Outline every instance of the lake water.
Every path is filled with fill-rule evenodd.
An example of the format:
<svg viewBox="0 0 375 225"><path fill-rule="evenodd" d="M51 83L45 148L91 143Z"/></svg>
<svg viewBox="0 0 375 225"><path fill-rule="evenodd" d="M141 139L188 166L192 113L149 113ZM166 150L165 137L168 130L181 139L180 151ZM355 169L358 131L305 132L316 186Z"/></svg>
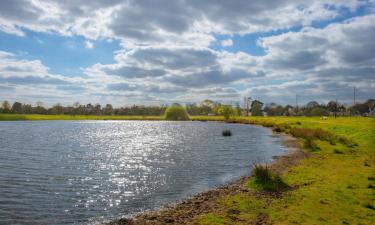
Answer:
<svg viewBox="0 0 375 225"><path fill-rule="evenodd" d="M116 219L146 210L154 209L226 183L242 175L249 174L252 163L270 161L272 156L284 154L286 150L281 145L280 139L273 136L269 130L261 127L246 125L209 122L102 121L23 121L21 122L0 122L0 224L89 224ZM222 129L232 129L233 136L224 138L221 134Z"/></svg>

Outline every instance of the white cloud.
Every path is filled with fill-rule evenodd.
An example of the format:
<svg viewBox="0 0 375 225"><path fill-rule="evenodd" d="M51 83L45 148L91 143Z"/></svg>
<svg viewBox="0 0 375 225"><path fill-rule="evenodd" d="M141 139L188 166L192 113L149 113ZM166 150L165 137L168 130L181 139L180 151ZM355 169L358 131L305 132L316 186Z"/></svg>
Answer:
<svg viewBox="0 0 375 225"><path fill-rule="evenodd" d="M232 39L225 39L227 40L222 40L221 43L222 46L225 47L229 47L233 45L233 43Z"/></svg>
<svg viewBox="0 0 375 225"><path fill-rule="evenodd" d="M99 101L110 100L122 102L116 99L127 97L129 101L165 101L169 99L185 101L208 97L213 98L238 99L241 94L250 94L270 100L281 101L294 97L294 92L301 92L322 98L329 98L335 90L347 90L354 82L370 95L374 95L375 51L374 41L375 37L374 15L360 17L341 23L334 23L324 28L310 28L312 22L335 18L343 8L354 11L363 4L373 5L373 1L339 0L319 0L306 2L297 0L221 1L208 0L174 1L130 0L92 1L88 4L82 0L47 1L31 0L5 0L0 2L0 30L16 35L25 35L24 29L68 36L81 35L86 38L84 46L89 49L95 48L93 42L98 39L120 40L123 48L114 55L115 62L110 64L96 64L84 69L85 77L75 78L54 74L39 60L22 60L9 53L0 51L0 77L2 83L15 88L20 95L33 85L44 86L39 88L49 95L55 95L62 98L75 97L74 92L82 91L82 98L93 99ZM266 51L266 55L255 57L243 52L233 53L225 51L216 51L209 48L211 42L216 41L214 34L237 35L286 29L302 25L302 30L263 38L258 42ZM230 38L219 43L224 47L233 46L233 40ZM19 93L18 86L27 87ZM344 91L335 91L344 95Z"/></svg>
<svg viewBox="0 0 375 225"><path fill-rule="evenodd" d="M85 41L85 48L89 49L93 49L94 48L94 44L90 41L86 40L88 41Z"/></svg>

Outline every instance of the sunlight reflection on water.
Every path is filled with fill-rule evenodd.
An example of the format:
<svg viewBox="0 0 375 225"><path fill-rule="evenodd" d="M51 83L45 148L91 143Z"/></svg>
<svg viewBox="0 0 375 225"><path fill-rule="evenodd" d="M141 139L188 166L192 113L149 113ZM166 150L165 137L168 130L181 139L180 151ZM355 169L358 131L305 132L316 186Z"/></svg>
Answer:
<svg viewBox="0 0 375 225"><path fill-rule="evenodd" d="M109 220L156 208L225 183L248 172L252 162L265 161L269 160L275 155L283 154L285 150L280 145L280 139L271 137L271 132L263 128L253 126L234 124L191 122L119 121L87 121L83 122L67 121L42 121L38 122L0 122L0 132L4 141L0 143L0 223L86 224L90 222ZM227 128L231 129L234 135L230 137L221 137L221 131Z"/></svg>

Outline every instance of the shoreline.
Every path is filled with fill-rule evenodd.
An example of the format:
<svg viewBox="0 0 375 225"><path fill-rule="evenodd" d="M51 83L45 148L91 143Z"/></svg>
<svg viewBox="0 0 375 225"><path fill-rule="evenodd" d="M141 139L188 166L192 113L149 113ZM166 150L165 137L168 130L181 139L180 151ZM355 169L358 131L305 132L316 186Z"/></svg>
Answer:
<svg viewBox="0 0 375 225"><path fill-rule="evenodd" d="M139 213L130 218L123 218L106 223L106 225L131 225L166 224L191 224L201 215L205 213L212 212L214 206L220 197L242 193L246 193L257 195L270 195L274 194L278 195L281 193L266 193L263 191L255 191L254 193L250 193L247 182L253 176L249 174L240 177L228 183L208 191L197 194L182 200L179 202L169 204L159 209ZM272 131L274 135L278 135L281 139L281 143L287 150L286 154L278 156L274 156L269 164L270 168L278 173L282 174L292 167L298 164L300 160L309 156L309 154L301 148L300 141L289 134L283 133L276 133ZM259 124L249 124L252 125L264 127ZM249 173L251 169L249 165ZM265 127L270 129L272 127Z"/></svg>

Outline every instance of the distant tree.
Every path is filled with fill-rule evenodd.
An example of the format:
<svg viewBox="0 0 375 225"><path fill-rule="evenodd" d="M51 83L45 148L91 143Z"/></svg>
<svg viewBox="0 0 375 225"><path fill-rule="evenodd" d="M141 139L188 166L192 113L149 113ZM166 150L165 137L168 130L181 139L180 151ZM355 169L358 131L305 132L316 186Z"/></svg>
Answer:
<svg viewBox="0 0 375 225"><path fill-rule="evenodd" d="M101 106L99 103L95 104L94 108L95 114L95 115L99 115L102 114L101 107Z"/></svg>
<svg viewBox="0 0 375 225"><path fill-rule="evenodd" d="M33 113L33 109L32 105L28 104L24 104L22 107L23 113L26 114L32 114Z"/></svg>
<svg viewBox="0 0 375 225"><path fill-rule="evenodd" d="M23 103L15 102L14 103L12 106L12 110L14 113L21 114L23 113L23 109L22 104Z"/></svg>
<svg viewBox="0 0 375 225"><path fill-rule="evenodd" d="M375 109L375 99L368 99L365 103L368 107L369 108L369 112L374 111Z"/></svg>
<svg viewBox="0 0 375 225"><path fill-rule="evenodd" d="M105 115L112 115L113 113L113 106L110 104L106 104L105 109L104 107L104 111L103 109Z"/></svg>
<svg viewBox="0 0 375 225"><path fill-rule="evenodd" d="M2 104L2 109L3 113L10 113L11 111L11 107L9 102L7 101L3 101Z"/></svg>
<svg viewBox="0 0 375 225"><path fill-rule="evenodd" d="M319 103L315 101L311 101L307 103L306 107L309 109L311 109L319 106Z"/></svg>
<svg viewBox="0 0 375 225"><path fill-rule="evenodd" d="M61 114L63 113L63 106L62 108L61 104L57 103L59 104L54 105L51 111L52 113L53 114L58 114L56 115Z"/></svg>
<svg viewBox="0 0 375 225"><path fill-rule="evenodd" d="M221 105L218 109L217 114L220 115L225 116L223 117L227 120L231 117L235 115L236 113L232 106L228 105Z"/></svg>
<svg viewBox="0 0 375 225"><path fill-rule="evenodd" d="M285 115L285 113L287 110L287 108L285 108L281 105L278 105L274 103L272 103L263 109L265 110L263 111L267 112L267 115L270 116L280 116Z"/></svg>
<svg viewBox="0 0 375 225"><path fill-rule="evenodd" d="M351 114L356 115L362 115L369 112L369 106L367 104L363 103L357 103L357 104L351 107L350 107L349 111L350 109Z"/></svg>
<svg viewBox="0 0 375 225"><path fill-rule="evenodd" d="M251 105L251 115L254 116L263 116L262 108L263 104L262 102L255 100L254 100Z"/></svg>
<svg viewBox="0 0 375 225"><path fill-rule="evenodd" d="M166 108L165 115L165 119L168 120L180 121L189 120L189 116L185 108L179 104L175 103Z"/></svg>
<svg viewBox="0 0 375 225"><path fill-rule="evenodd" d="M47 112L47 110L43 107L43 103L39 101L37 102L36 103L35 112L37 114L46 114Z"/></svg>
<svg viewBox="0 0 375 225"><path fill-rule="evenodd" d="M240 103L238 102L236 102L235 113L236 116L241 116L241 110Z"/></svg>
<svg viewBox="0 0 375 225"><path fill-rule="evenodd" d="M313 108L310 112L310 115L313 116L328 116L329 114L329 112L325 109L321 107L317 107Z"/></svg>

